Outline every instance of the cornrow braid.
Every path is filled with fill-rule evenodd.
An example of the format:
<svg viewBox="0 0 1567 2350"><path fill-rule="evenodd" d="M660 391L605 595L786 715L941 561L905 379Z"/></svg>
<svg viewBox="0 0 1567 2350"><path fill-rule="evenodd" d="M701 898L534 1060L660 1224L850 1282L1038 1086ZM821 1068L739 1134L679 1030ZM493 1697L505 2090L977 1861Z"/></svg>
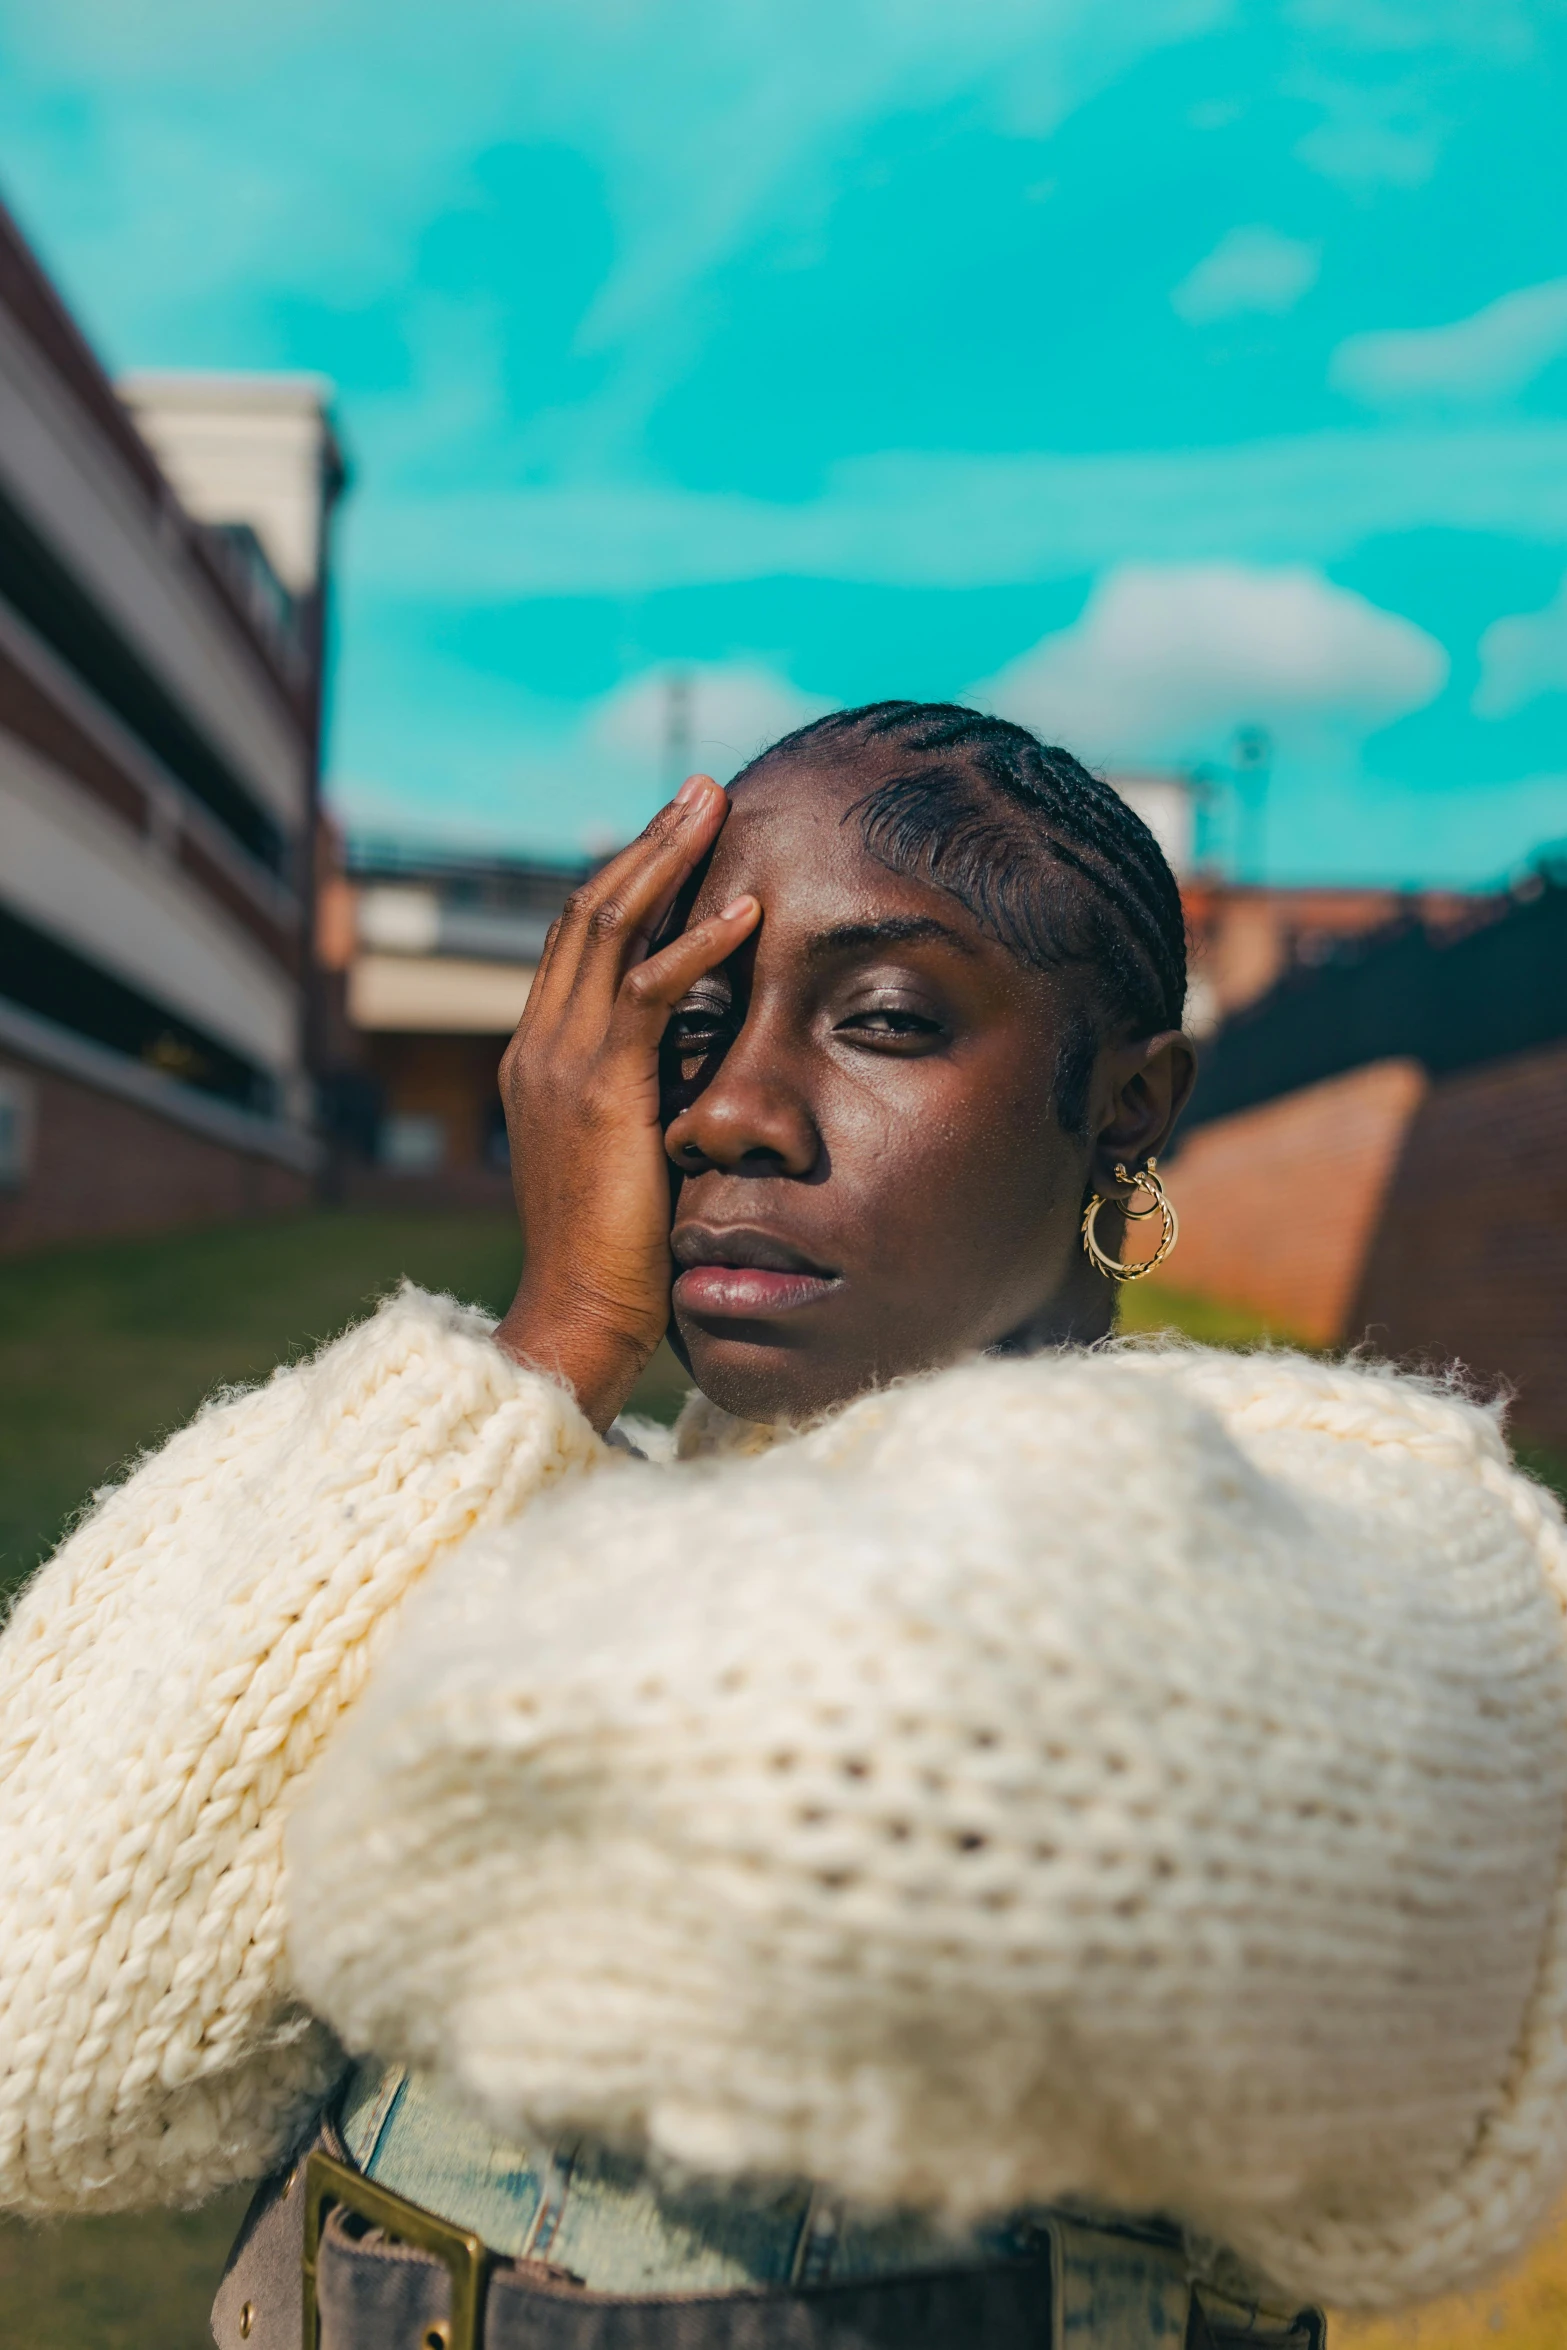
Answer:
<svg viewBox="0 0 1567 2350"><path fill-rule="evenodd" d="M928 880L951 892L986 930L1025 962L1043 970L1081 964L1091 972L1093 1012L1065 1042L1056 1080L1057 1114L1071 1132L1083 1129L1096 1044L1107 1029L1146 1035L1181 1025L1187 982L1185 918L1176 881L1152 832L1125 800L1063 748L1045 745L1021 726L954 704L885 701L830 714L781 739L744 769L839 748L878 748L891 755L892 767L847 813L859 818L869 852L894 871Z"/></svg>

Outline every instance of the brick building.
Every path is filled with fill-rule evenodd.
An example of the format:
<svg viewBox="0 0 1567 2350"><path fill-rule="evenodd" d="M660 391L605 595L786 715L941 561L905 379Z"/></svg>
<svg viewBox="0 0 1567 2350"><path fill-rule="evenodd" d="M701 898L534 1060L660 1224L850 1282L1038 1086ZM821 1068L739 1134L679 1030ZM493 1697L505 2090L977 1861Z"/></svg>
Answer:
<svg viewBox="0 0 1567 2350"><path fill-rule="evenodd" d="M1298 969L1317 967L1366 934L1413 920L1437 931L1465 924L1473 914L1474 893L1445 890L1411 891L1387 886L1258 884L1233 880L1199 855L1199 815L1206 794L1196 780L1177 771L1113 771L1107 779L1152 829L1181 886L1191 952L1187 1023L1193 1033L1204 1037Z"/></svg>
<svg viewBox="0 0 1567 2350"><path fill-rule="evenodd" d="M343 474L319 384L149 379L117 395L13 223L0 210L0 1251L282 1205L307 1195L315 1162L306 1032L310 862L319 768L328 517Z"/></svg>
<svg viewBox="0 0 1567 2350"><path fill-rule="evenodd" d="M1519 1431L1559 1454L1567 1454L1567 1355L1561 1336L1567 1289L1567 874L1543 869L1510 895L1443 906L1435 919L1411 913L1286 975L1217 1031L1169 1176L1182 1221L1181 1249L1155 1281L1263 1314L1282 1329L1321 1344L1368 1343L1384 1355L1434 1365L1459 1360L1485 1384L1514 1390Z"/></svg>
<svg viewBox="0 0 1567 2350"><path fill-rule="evenodd" d="M1385 887L1246 884L1178 868L1187 917L1192 976L1187 1022L1195 1035L1210 1035L1226 1020L1273 989L1292 972L1331 962L1341 951L1369 933L1415 919L1435 931L1465 924L1475 904L1473 892L1407 891Z"/></svg>
<svg viewBox="0 0 1567 2350"><path fill-rule="evenodd" d="M322 1063L331 1121L348 1161L369 1159L404 1191L418 1177L445 1196L481 1196L486 1185L503 1197L509 1189L508 1157L495 1073L528 994L548 928L587 866L422 851L391 843L361 842L338 849L319 886L317 944L325 1006Z"/></svg>

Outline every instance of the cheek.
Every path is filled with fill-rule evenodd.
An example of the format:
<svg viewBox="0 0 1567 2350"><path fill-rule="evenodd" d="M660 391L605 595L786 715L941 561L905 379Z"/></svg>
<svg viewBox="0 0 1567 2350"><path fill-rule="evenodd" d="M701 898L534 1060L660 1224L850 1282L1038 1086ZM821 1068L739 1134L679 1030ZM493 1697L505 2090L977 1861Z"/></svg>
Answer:
<svg viewBox="0 0 1567 2350"><path fill-rule="evenodd" d="M842 1104L829 1132L834 1178L864 1217L872 1217L890 1253L919 1236L939 1236L941 1253L969 1264L1008 1252L1050 1218L1065 1170L1057 1165L1068 1142L1037 1092L1015 1085L978 1088L966 1078L943 1085L929 1083L929 1064L919 1071L921 1082L886 1088Z"/></svg>

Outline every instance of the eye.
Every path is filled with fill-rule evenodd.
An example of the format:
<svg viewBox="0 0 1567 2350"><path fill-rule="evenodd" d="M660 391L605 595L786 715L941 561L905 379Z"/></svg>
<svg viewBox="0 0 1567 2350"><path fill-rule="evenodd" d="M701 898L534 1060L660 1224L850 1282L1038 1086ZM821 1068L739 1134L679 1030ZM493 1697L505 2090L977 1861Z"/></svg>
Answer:
<svg viewBox="0 0 1567 2350"><path fill-rule="evenodd" d="M666 1078L688 1086L703 1076L705 1067L727 1039L729 1028L729 1007L696 999L675 1008L666 1027L662 1055Z"/></svg>
<svg viewBox="0 0 1567 2350"><path fill-rule="evenodd" d="M713 1006L688 1006L677 1010L671 1015L666 1031L666 1037L671 1046L684 1053L709 1050L724 1026L723 1015Z"/></svg>
<svg viewBox="0 0 1567 2350"><path fill-rule="evenodd" d="M943 1033L941 1022L927 1015L900 1006L877 1006L849 1014L835 1024L836 1032L879 1047L916 1047L939 1038Z"/></svg>

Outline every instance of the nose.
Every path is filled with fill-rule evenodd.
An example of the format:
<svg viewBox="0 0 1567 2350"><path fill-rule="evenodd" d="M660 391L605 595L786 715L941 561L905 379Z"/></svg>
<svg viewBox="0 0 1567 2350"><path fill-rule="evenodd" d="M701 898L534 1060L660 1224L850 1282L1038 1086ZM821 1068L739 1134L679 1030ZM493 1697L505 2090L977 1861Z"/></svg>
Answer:
<svg viewBox="0 0 1567 2350"><path fill-rule="evenodd" d="M805 1083L776 1046L770 1049L760 1030L748 1021L697 1098L670 1123L665 1134L666 1155L686 1175L713 1168L805 1178L816 1169L823 1145Z"/></svg>

